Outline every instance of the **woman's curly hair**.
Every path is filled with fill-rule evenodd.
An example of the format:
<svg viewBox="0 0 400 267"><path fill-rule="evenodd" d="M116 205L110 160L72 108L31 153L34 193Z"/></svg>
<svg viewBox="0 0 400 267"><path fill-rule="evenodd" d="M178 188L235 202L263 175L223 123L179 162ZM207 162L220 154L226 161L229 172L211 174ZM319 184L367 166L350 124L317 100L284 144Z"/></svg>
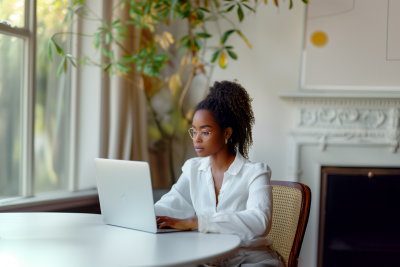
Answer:
<svg viewBox="0 0 400 267"><path fill-rule="evenodd" d="M252 100L246 90L237 82L225 81L220 82L215 82L206 98L197 106L196 111L201 110L206 110L210 111L216 121L219 125L222 131L229 127L233 128L233 133L229 140L228 145L229 151L235 154L237 150L247 159L249 149L253 143L252 136L252 127L254 124L255 120L251 105Z"/></svg>

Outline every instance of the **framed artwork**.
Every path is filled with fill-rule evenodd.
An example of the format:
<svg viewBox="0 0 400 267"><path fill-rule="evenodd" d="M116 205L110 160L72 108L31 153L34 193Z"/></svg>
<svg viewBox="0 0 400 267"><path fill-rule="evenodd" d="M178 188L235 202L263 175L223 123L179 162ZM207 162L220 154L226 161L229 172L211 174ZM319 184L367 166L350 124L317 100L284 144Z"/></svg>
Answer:
<svg viewBox="0 0 400 267"><path fill-rule="evenodd" d="M311 0L307 6L304 39L301 80L300 89L313 90L360 90L383 91L400 91L400 0Z"/></svg>

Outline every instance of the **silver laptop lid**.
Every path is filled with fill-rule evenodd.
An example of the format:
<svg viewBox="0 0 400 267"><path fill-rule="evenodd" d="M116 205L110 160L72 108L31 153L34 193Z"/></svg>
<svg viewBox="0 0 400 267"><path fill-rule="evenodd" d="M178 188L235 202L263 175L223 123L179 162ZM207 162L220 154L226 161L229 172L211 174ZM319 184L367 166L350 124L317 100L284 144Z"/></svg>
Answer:
<svg viewBox="0 0 400 267"><path fill-rule="evenodd" d="M150 232L157 233L157 227L155 217L151 179L149 166L147 162L115 160L95 158L95 168L102 215L104 223L119 226Z"/></svg>

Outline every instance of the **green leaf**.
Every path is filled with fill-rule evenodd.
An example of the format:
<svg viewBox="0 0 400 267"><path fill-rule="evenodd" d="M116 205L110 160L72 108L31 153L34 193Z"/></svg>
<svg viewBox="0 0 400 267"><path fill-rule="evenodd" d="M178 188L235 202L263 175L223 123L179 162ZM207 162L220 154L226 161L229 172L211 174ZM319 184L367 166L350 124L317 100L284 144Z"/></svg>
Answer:
<svg viewBox="0 0 400 267"><path fill-rule="evenodd" d="M212 36L213 35L211 35L207 33L203 32L204 33L197 33L197 37L198 36L202 38L208 38Z"/></svg>
<svg viewBox="0 0 400 267"><path fill-rule="evenodd" d="M64 54L63 49L59 46L58 45L52 37L51 39L53 42L59 55L64 56Z"/></svg>
<svg viewBox="0 0 400 267"><path fill-rule="evenodd" d="M123 58L119 60L120 62L129 63L135 62L136 60L132 58Z"/></svg>
<svg viewBox="0 0 400 267"><path fill-rule="evenodd" d="M175 10L174 12L175 7L178 2L178 0L171 0L170 16L170 20L173 21L174 17L174 16Z"/></svg>
<svg viewBox="0 0 400 267"><path fill-rule="evenodd" d="M95 33L94 36L93 40L93 44L95 49L98 49L100 44L100 33Z"/></svg>
<svg viewBox="0 0 400 267"><path fill-rule="evenodd" d="M48 56L51 61L53 61L52 48L52 43L51 38L48 43Z"/></svg>
<svg viewBox="0 0 400 267"><path fill-rule="evenodd" d="M64 62L65 64L66 59L67 58L63 57L57 71L57 76L61 75L62 72L64 67Z"/></svg>
<svg viewBox="0 0 400 267"><path fill-rule="evenodd" d="M290 1L289 9L292 9L293 5L293 1L291 0Z"/></svg>
<svg viewBox="0 0 400 267"><path fill-rule="evenodd" d="M105 56L109 57L109 53L103 46L102 48L102 54Z"/></svg>
<svg viewBox="0 0 400 267"><path fill-rule="evenodd" d="M209 13L211 12L207 9L202 7L197 8L205 12Z"/></svg>
<svg viewBox="0 0 400 267"><path fill-rule="evenodd" d="M104 68L104 72L107 72L111 66L112 64L111 63L109 64Z"/></svg>
<svg viewBox="0 0 400 267"><path fill-rule="evenodd" d="M149 13L151 5L151 2L150 2L145 6L144 11L144 15L147 15Z"/></svg>
<svg viewBox="0 0 400 267"><path fill-rule="evenodd" d="M220 5L218 1L217 0L213 0L214 3L217 8L221 6Z"/></svg>
<svg viewBox="0 0 400 267"><path fill-rule="evenodd" d="M112 24L112 26L114 26L120 22L120 19L115 20Z"/></svg>
<svg viewBox="0 0 400 267"><path fill-rule="evenodd" d="M302 3L308 4L308 0L301 0L304 2Z"/></svg>
<svg viewBox="0 0 400 267"><path fill-rule="evenodd" d="M202 45L201 41L197 38L194 37L193 39L195 43L196 50L200 50Z"/></svg>
<svg viewBox="0 0 400 267"><path fill-rule="evenodd" d="M155 54L154 56L153 54L153 59L157 61L167 61L169 58L170 57L166 54Z"/></svg>
<svg viewBox="0 0 400 267"><path fill-rule="evenodd" d="M197 10L195 11L197 15L200 20L203 20L204 16L204 15L201 11Z"/></svg>
<svg viewBox="0 0 400 267"><path fill-rule="evenodd" d="M236 4L238 5L238 10L237 10L240 23L243 19L244 15L241 7L240 4Z"/></svg>
<svg viewBox="0 0 400 267"><path fill-rule="evenodd" d="M234 5L232 5L224 12L230 12L234 7Z"/></svg>
<svg viewBox="0 0 400 267"><path fill-rule="evenodd" d="M236 30L236 31L239 35L246 43L250 49L252 48L251 44L245 37L240 30Z"/></svg>
<svg viewBox="0 0 400 267"><path fill-rule="evenodd" d="M227 51L230 57L235 60L237 59L237 57L236 53L233 52L228 50L229 51Z"/></svg>
<svg viewBox="0 0 400 267"><path fill-rule="evenodd" d="M107 30L108 26L107 22L103 20L104 29L105 27Z"/></svg>
<svg viewBox="0 0 400 267"><path fill-rule="evenodd" d="M64 63L64 72L67 72L67 62L68 62L65 58Z"/></svg>
<svg viewBox="0 0 400 267"><path fill-rule="evenodd" d="M129 11L129 15L132 19L134 17L135 13L133 8L131 7Z"/></svg>
<svg viewBox="0 0 400 267"><path fill-rule="evenodd" d="M125 24L138 24L138 22L134 21L125 21Z"/></svg>
<svg viewBox="0 0 400 267"><path fill-rule="evenodd" d="M181 43L189 37L187 35L183 37L179 40L179 43Z"/></svg>
<svg viewBox="0 0 400 267"><path fill-rule="evenodd" d="M211 62L214 63L218 57L218 56L220 52L220 50L219 50L215 52L212 56Z"/></svg>
<svg viewBox="0 0 400 267"><path fill-rule="evenodd" d="M120 63L117 63L117 68L123 72L128 72L132 69L131 68Z"/></svg>
<svg viewBox="0 0 400 267"><path fill-rule="evenodd" d="M131 8L131 10L134 10L132 11L138 15L141 15L141 11L134 5L132 5Z"/></svg>
<svg viewBox="0 0 400 267"><path fill-rule="evenodd" d="M113 28L118 30L119 31L126 31L129 30L125 27L121 26L114 26Z"/></svg>
<svg viewBox="0 0 400 267"><path fill-rule="evenodd" d="M222 38L221 41L222 44L224 44L229 36L231 34L236 30L230 30L226 32L225 33Z"/></svg>
<svg viewBox="0 0 400 267"><path fill-rule="evenodd" d="M191 49L191 39L188 39L184 46L188 49Z"/></svg>
<svg viewBox="0 0 400 267"><path fill-rule="evenodd" d="M105 40L107 45L108 44L111 42L112 38L111 33L109 32L107 32Z"/></svg>
<svg viewBox="0 0 400 267"><path fill-rule="evenodd" d="M250 10L255 13L255 10L254 9L250 7L246 4L243 3L243 7L244 6Z"/></svg>
<svg viewBox="0 0 400 267"><path fill-rule="evenodd" d="M229 50L233 49L233 46L225 46L225 49Z"/></svg>
<svg viewBox="0 0 400 267"><path fill-rule="evenodd" d="M69 59L71 63L75 68L76 66L76 65L73 60L71 56L70 55Z"/></svg>

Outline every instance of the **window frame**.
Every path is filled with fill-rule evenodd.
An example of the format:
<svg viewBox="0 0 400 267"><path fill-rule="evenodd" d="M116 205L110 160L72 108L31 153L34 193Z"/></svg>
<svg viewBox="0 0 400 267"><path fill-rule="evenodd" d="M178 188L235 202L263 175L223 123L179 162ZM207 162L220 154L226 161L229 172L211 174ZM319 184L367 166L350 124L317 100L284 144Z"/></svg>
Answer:
<svg viewBox="0 0 400 267"><path fill-rule="evenodd" d="M23 54L23 77L21 95L20 101L21 107L20 133L21 143L20 151L21 159L19 179L20 179L20 191L19 197L25 198L34 196L33 187L34 178L33 174L34 160L34 120L35 112L34 108L36 79L35 74L36 66L36 0L25 0L24 21L24 28L13 27L0 23L0 33L5 35L17 37L23 39L24 43Z"/></svg>
<svg viewBox="0 0 400 267"><path fill-rule="evenodd" d="M62 198L66 193L78 191L77 185L75 157L76 129L75 125L77 116L76 105L76 89L74 85L76 82L76 69L73 69L67 86L70 93L67 101L68 109L67 119L69 126L67 137L68 143L68 153L66 165L67 167L67 186L65 191L58 192L50 192L35 194L34 189L34 166L35 158L34 151L35 135L34 131L35 125L35 105L36 83L36 44L37 38L36 33L37 23L37 0L24 0L24 27L15 27L0 23L0 33L8 36L12 36L23 39L23 76L20 101L20 109L21 113L20 118L20 137L21 141L20 156L19 178L20 183L18 196L11 198L2 199L0 203L19 202L27 198L31 198L43 194L59 194ZM71 34L72 40L69 41L70 45L76 42ZM73 25L74 29L78 29L78 22Z"/></svg>

